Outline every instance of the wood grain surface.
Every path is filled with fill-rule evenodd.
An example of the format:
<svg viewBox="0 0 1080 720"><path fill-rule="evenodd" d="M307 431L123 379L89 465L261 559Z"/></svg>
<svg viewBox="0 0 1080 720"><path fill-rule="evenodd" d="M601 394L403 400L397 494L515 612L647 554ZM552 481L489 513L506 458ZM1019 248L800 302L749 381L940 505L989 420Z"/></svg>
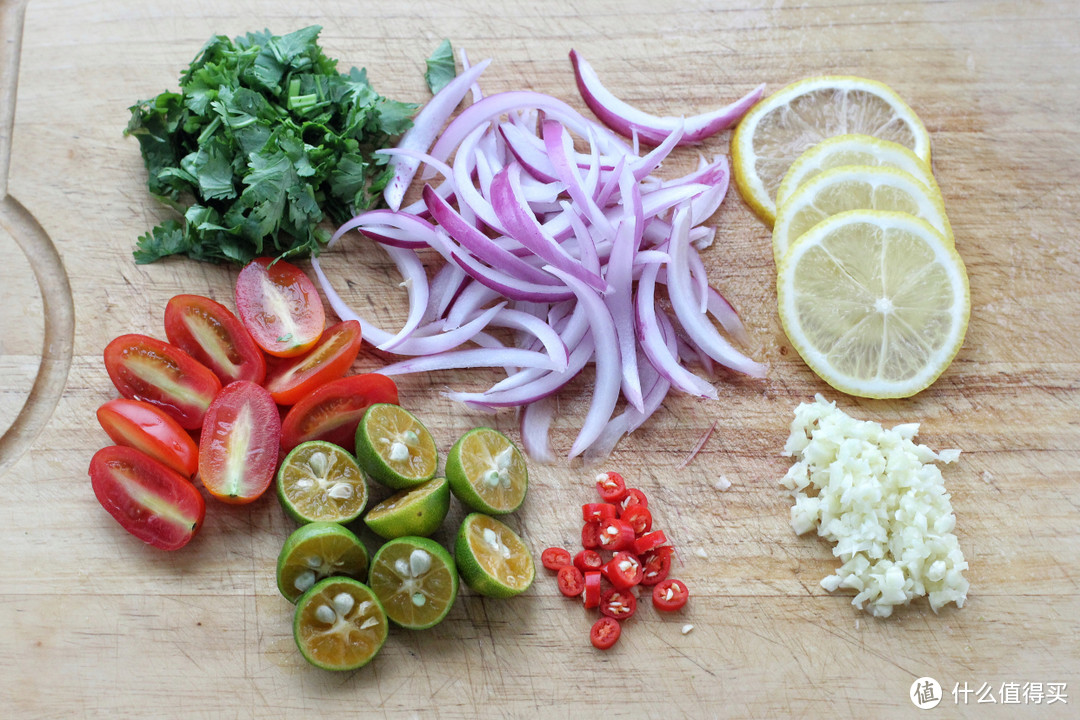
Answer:
<svg viewBox="0 0 1080 720"><path fill-rule="evenodd" d="M441 2L33 0L3 4L4 59L0 140L0 430L0 516L0 716L21 718L248 717L380 716L397 717L899 717L920 715L907 697L913 679L931 675L946 688L939 717L1075 717L1080 700L1080 405L1078 183L1080 158L1080 23L1075 2L650 2L631 0L539 4L512 0ZM169 555L141 545L113 522L94 500L86 472L92 453L107 442L93 411L115 393L102 366L101 349L118 333L162 335L164 302L181 291L229 301L235 269L178 260L137 267L129 255L136 237L168 214L148 195L136 141L122 136L130 104L169 88L208 36L268 28L281 33L313 23L323 25L322 44L345 66L365 66L376 89L397 99L424 102L423 61L443 36L494 62L482 80L487 91L528 88L555 94L582 109L566 52L581 50L617 94L649 111L678 115L718 107L764 81L770 92L807 75L859 74L889 83L921 115L932 137L934 166L972 287L972 319L964 347L947 373L928 392L904 401L863 401L837 394L816 378L789 347L777 320L769 232L733 192L715 217L719 241L703 255L711 277L743 314L757 359L771 363L768 380L721 377L716 403L670 395L658 415L616 450L609 463L652 497L658 523L682 550L675 570L694 592L685 613L661 618L648 607L629 623L616 650L600 654L586 640L593 616L561 596L543 571L528 594L510 601L489 601L465 589L445 622L428 632L394 631L376 662L356 673L331 674L306 665L291 638L291 607L275 590L274 560L292 525L271 496L245 508L209 503L205 529L186 549ZM837 564L825 542L793 535L779 479L790 462L779 455L794 407L819 391L856 416L886 423L922 421L921 441L965 453L944 471L972 584L967 606L934 614L921 600L887 620L873 620L817 585ZM534 465L527 504L511 519L536 553L550 544L573 545L593 469ZM511 412L491 418L456 407L440 394L446 388L480 388L492 375L441 373L401 379L401 400L429 424L443 453L468 428L486 421L518 437ZM361 249L326 257L333 273L352 282L349 299L388 328L404 317L402 294L384 257ZM1067 683L1068 703L1003 705L997 692L1009 682ZM565 454L587 405L587 392L563 399L552 442ZM951 689L992 686L998 704L955 703ZM714 420L718 430L687 469L676 468ZM684 149L665 170L674 174L696 164L696 152ZM727 152L726 133L699 148L708 155ZM354 369L375 370L384 360L365 351ZM733 483L726 493L713 487L720 475ZM455 505L447 529L463 516Z"/></svg>

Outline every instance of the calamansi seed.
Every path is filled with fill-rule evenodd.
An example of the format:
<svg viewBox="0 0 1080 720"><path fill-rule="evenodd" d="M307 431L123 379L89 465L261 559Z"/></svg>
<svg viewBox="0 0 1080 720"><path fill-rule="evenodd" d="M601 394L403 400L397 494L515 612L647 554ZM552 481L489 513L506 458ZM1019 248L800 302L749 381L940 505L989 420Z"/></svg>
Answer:
<svg viewBox="0 0 1080 720"><path fill-rule="evenodd" d="M332 624L336 622L337 618L337 614L333 608L325 604L321 604L315 610L314 615L317 620L325 624Z"/></svg>
<svg viewBox="0 0 1080 720"><path fill-rule="evenodd" d="M347 615L354 605L355 601L352 595L346 592L340 592L333 599L334 609L342 616Z"/></svg>

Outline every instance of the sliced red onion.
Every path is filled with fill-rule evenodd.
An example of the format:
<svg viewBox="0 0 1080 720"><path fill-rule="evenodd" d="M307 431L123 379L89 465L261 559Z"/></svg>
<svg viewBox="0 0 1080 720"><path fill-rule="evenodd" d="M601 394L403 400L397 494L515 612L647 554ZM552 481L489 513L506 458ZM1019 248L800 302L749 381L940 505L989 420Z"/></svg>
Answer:
<svg viewBox="0 0 1080 720"><path fill-rule="evenodd" d="M765 377L766 366L751 360L740 353L731 346L700 311L699 303L695 302L690 272L689 259L690 244L689 233L691 215L688 209L682 208L676 211L669 248L671 262L668 267L668 294L677 318L694 343L720 364L753 377Z"/></svg>
<svg viewBox="0 0 1080 720"><path fill-rule="evenodd" d="M361 332L363 340L371 344L376 345L386 342L393 338L392 334L379 328L360 316L347 305L329 282L321 267L321 263L318 257L313 256L310 261L330 306L342 321L355 320L361 325Z"/></svg>
<svg viewBox="0 0 1080 720"><path fill-rule="evenodd" d="M412 127L403 135L398 144L398 149L425 151L430 148L436 137L464 96L490 63L487 59L464 71L437 93L414 117ZM394 170L394 174L384 191L384 199L391 210L397 210L419 166L419 160L403 155L398 155L391 159L390 165Z"/></svg>
<svg viewBox="0 0 1080 720"><path fill-rule="evenodd" d="M516 159L531 176L546 182L552 182L558 179L542 144L538 146L533 144L529 139L538 139L511 122L504 122L499 125L499 130L508 148Z"/></svg>
<svg viewBox="0 0 1080 720"><path fill-rule="evenodd" d="M428 307L421 322L430 322L438 318L442 318L451 304L462 290L465 283L469 281L467 274L456 263L446 263L436 274L431 283Z"/></svg>
<svg viewBox="0 0 1080 720"><path fill-rule="evenodd" d="M633 296L633 263L641 237L634 207L641 208L640 192L635 195L636 184L631 173L626 170L619 181L622 203L626 213L617 227L613 249L607 265L606 279L613 289L604 296L604 301L613 319L621 361L621 381L622 393L629 403L639 411L643 410L643 399L637 363L637 340L635 332Z"/></svg>
<svg viewBox="0 0 1080 720"><path fill-rule="evenodd" d="M480 312L483 307L494 300L501 298L501 294L474 280L470 279L448 312L444 324L444 330L448 331L460 326Z"/></svg>
<svg viewBox="0 0 1080 720"><path fill-rule="evenodd" d="M332 235L327 247L334 248L342 236L351 230L356 229L383 244L412 249L419 249L427 246L425 235L435 231L432 225L412 215L386 210L371 210L356 216L345 223Z"/></svg>
<svg viewBox="0 0 1080 720"><path fill-rule="evenodd" d="M604 237L612 238L614 234L614 227L593 200L591 195L583 185L576 166L570 162L570 156L573 152L572 140L564 127L558 123L550 120L545 120L543 124L543 137L546 149L559 178L566 185L568 193L587 218Z"/></svg>
<svg viewBox="0 0 1080 720"><path fill-rule="evenodd" d="M386 376L451 369L486 367L532 367L550 370L555 370L555 363L547 354L516 348L472 348L433 355L416 357L389 365L378 371Z"/></svg>
<svg viewBox="0 0 1080 720"><path fill-rule="evenodd" d="M686 130L679 144L697 143L734 125L763 95L764 83L738 100L717 110L683 119L675 117L659 117L640 110L619 99L603 86L590 64L575 51L571 49L570 58L574 68L577 84L583 100L604 123L626 136L634 134L643 141L654 145L660 143L682 123Z"/></svg>
<svg viewBox="0 0 1080 720"><path fill-rule="evenodd" d="M699 440L686 458L676 467L676 470L681 470L690 464L703 448L715 430L718 422L714 421L711 425Z"/></svg>
<svg viewBox="0 0 1080 720"><path fill-rule="evenodd" d="M512 309L506 308L492 318L489 324L496 327L504 327L524 331L534 336L541 343L556 366L554 371L561 372L566 370L568 362L568 350L565 343L552 327L542 320L528 313Z"/></svg>
<svg viewBox="0 0 1080 720"><path fill-rule="evenodd" d="M643 180L656 170L685 135L684 123L680 122L678 126L668 134L666 138L649 153L634 162L631 166L635 179L639 181Z"/></svg>
<svg viewBox="0 0 1080 720"><path fill-rule="evenodd" d="M409 313L405 324L397 334L385 342L378 344L377 348L384 351L392 350L409 336L420 323L426 310L430 288L425 269L421 261L414 251L385 245L384 249L394 262L403 278L402 285L407 289L409 301Z"/></svg>
<svg viewBox="0 0 1080 720"><path fill-rule="evenodd" d="M484 96L478 82L474 81L470 87L473 103L479 102ZM467 56L465 48L459 48L459 55L461 60L463 73L468 71L472 67Z"/></svg>
<svg viewBox="0 0 1080 720"><path fill-rule="evenodd" d="M526 405L521 412L520 423L520 429L523 446L531 459L544 464L554 464L555 458L550 446L549 433L556 406L550 397Z"/></svg>
<svg viewBox="0 0 1080 720"><path fill-rule="evenodd" d="M491 204L473 185L472 174L475 167L475 149L484 133L489 129L485 124L478 127L464 139L455 156L453 167L456 194L459 198L459 207L466 208L488 226L500 233L507 234L499 221Z"/></svg>
<svg viewBox="0 0 1080 720"><path fill-rule="evenodd" d="M474 339L477 334L484 330L505 306L503 302L484 311L470 321L450 330L443 330L440 322L432 323L432 329L436 334L419 337L420 327L413 335L396 346L392 352L399 355L418 356L433 355L448 352Z"/></svg>

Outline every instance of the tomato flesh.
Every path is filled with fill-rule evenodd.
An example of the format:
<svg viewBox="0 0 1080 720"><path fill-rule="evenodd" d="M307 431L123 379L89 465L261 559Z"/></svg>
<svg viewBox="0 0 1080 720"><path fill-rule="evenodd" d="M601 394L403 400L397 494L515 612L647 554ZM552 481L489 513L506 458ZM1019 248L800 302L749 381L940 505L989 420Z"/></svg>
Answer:
<svg viewBox="0 0 1080 720"><path fill-rule="evenodd" d="M181 474L190 478L198 468L198 447L184 428L165 412L145 402L123 398L118 398L104 403L97 411L96 415L101 426L114 443L136 449Z"/></svg>
<svg viewBox="0 0 1080 720"><path fill-rule="evenodd" d="M573 559L573 565L583 572L594 571L600 570L604 564L602 558L599 553L594 550L586 549L578 553Z"/></svg>
<svg viewBox="0 0 1080 720"><path fill-rule="evenodd" d="M348 448L354 446L356 429L366 409L372 404L383 403L399 404L397 385L388 377L374 373L349 376L328 382L298 401L287 413L282 424L281 445L286 452L302 442L313 440L323 440Z"/></svg>
<svg viewBox="0 0 1080 720"><path fill-rule="evenodd" d="M686 604L689 594L688 589L682 581L675 579L666 579L654 587L652 595L653 605L658 611L671 612L679 610Z"/></svg>
<svg viewBox="0 0 1080 720"><path fill-rule="evenodd" d="M100 449L91 460L89 472L94 493L100 504L125 530L146 543L164 550L177 550L190 542L202 525L205 515L205 501L197 489L183 476L141 452L129 447L116 445Z"/></svg>
<svg viewBox="0 0 1080 720"><path fill-rule="evenodd" d="M541 557L542 566L550 570L557 571L567 565L571 564L571 558L568 551L559 547L549 547L542 552Z"/></svg>
<svg viewBox="0 0 1080 720"><path fill-rule="evenodd" d="M618 503L626 497L627 491L627 487L624 479L618 472L608 471L597 476L596 484L599 495L604 502L613 503Z"/></svg>
<svg viewBox="0 0 1080 720"><path fill-rule="evenodd" d="M598 649L605 650L611 648L619 639L621 632L621 627L618 621L611 617L605 616L599 619L592 627L590 633L590 640L593 646Z"/></svg>
<svg viewBox="0 0 1080 720"><path fill-rule="evenodd" d="M619 620L626 620L635 614L637 607L637 598L625 589L609 588L601 597L599 608L602 615Z"/></svg>
<svg viewBox="0 0 1080 720"><path fill-rule="evenodd" d="M221 388L221 383L213 372L176 346L144 335L128 334L117 337L105 347L104 358L106 369L118 391L126 398L144 401L164 411L186 429L199 429L207 409Z"/></svg>
<svg viewBox="0 0 1080 720"><path fill-rule="evenodd" d="M213 496L228 503L239 504L252 502L263 494L273 480L277 467L281 430L277 408L266 389L247 381L237 381L225 387L211 405L207 413L200 440L199 473L203 484Z"/></svg>
<svg viewBox="0 0 1080 720"><path fill-rule="evenodd" d="M626 552L618 552L604 567L602 572L616 589L626 590L640 583L643 578L643 567L638 557Z"/></svg>
<svg viewBox="0 0 1080 720"><path fill-rule="evenodd" d="M582 506L583 522L601 522L607 519L618 517L619 510L617 506L609 503L587 503Z"/></svg>
<svg viewBox="0 0 1080 720"><path fill-rule="evenodd" d="M196 295L177 295L168 301L164 317L165 331L169 341L209 368L219 379L223 385L239 380L246 380L259 384L263 382L266 372L266 362L263 354L241 322L227 307L211 299Z"/></svg>
<svg viewBox="0 0 1080 720"><path fill-rule="evenodd" d="M325 313L320 299L313 283L299 268L285 261L264 257L255 259L241 270L236 283L236 303L240 318L256 343L268 354L279 357L291 357L305 353L318 341L325 327Z"/></svg>
<svg viewBox="0 0 1080 720"><path fill-rule="evenodd" d="M264 386L279 405L292 405L320 386L345 374L353 363L361 346L361 327L358 321L349 320L327 328L318 342L310 351L297 357L271 361Z"/></svg>
<svg viewBox="0 0 1080 720"><path fill-rule="evenodd" d="M557 574L557 582L560 592L567 597L580 597L585 589L585 581L584 574L571 564L560 568Z"/></svg>

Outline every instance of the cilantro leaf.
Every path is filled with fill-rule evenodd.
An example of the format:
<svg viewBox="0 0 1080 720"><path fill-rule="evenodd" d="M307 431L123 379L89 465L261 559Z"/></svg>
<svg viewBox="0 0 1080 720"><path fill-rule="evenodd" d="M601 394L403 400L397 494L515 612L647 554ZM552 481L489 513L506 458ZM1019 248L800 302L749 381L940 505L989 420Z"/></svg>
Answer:
<svg viewBox="0 0 1080 720"><path fill-rule="evenodd" d="M426 62L427 69L424 78L432 94L436 94L452 80L456 77L456 71L452 47L449 39L444 39Z"/></svg>

